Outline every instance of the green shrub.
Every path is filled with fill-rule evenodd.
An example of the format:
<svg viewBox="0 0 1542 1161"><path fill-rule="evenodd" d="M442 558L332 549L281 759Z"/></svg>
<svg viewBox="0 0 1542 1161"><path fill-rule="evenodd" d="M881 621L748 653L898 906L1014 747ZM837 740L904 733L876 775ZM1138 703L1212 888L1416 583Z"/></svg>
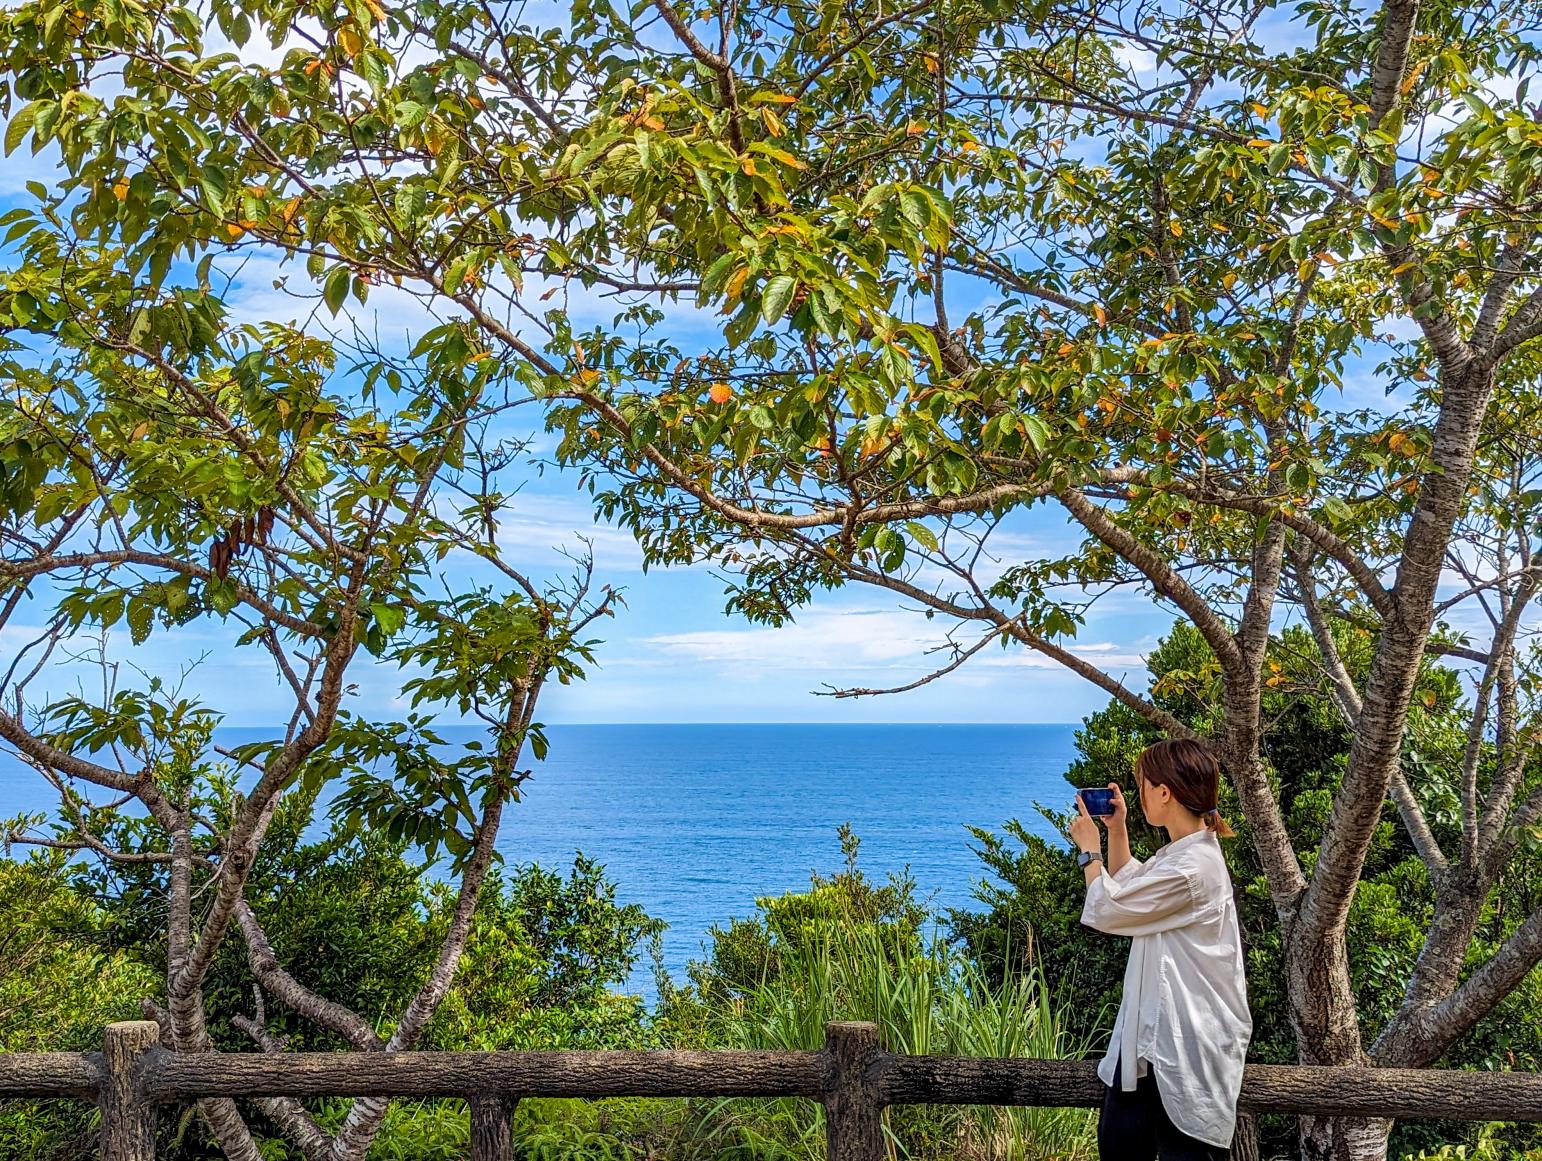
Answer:
<svg viewBox="0 0 1542 1161"><path fill-rule="evenodd" d="M80 1051L100 1049L103 1026L116 1020L139 1019L139 1000L156 992L156 975L124 954L103 947L104 914L68 885L66 861L51 854L17 862L0 858L0 1051ZM46 1161L80 1158L91 1150L96 1121L94 1109L84 1102L0 1101L0 1157Z"/></svg>

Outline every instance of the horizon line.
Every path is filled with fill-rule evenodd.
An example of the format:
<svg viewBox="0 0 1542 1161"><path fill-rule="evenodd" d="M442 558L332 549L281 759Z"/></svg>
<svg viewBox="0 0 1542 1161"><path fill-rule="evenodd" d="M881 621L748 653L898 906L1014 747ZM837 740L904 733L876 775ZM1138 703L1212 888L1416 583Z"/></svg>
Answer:
<svg viewBox="0 0 1542 1161"><path fill-rule="evenodd" d="M546 727L573 726L593 727L646 726L817 726L844 728L864 728L891 726L903 727L978 726L1082 726L1084 721L1039 721L1031 722L997 721L986 722L954 721L919 722L912 721L878 722L769 721L583 721L559 721L538 723ZM283 723L237 723L221 722L223 728L251 729L283 728ZM443 726L475 726L487 729L485 723L457 720L434 723Z"/></svg>

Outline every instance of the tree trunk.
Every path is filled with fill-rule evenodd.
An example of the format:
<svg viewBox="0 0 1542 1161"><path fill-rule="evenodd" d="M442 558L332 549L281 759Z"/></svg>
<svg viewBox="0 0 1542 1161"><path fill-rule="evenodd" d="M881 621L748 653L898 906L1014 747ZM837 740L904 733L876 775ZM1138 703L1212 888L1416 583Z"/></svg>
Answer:
<svg viewBox="0 0 1542 1161"><path fill-rule="evenodd" d="M1299 1137L1302 1161L1386 1161L1388 1140L1393 1121L1384 1119L1366 1119L1301 1117Z"/></svg>
<svg viewBox="0 0 1542 1161"><path fill-rule="evenodd" d="M1347 948L1342 929L1315 943L1300 939L1295 923L1286 928L1287 985L1298 1046L1298 1058L1301 1064L1363 1067L1369 1064L1362 1045L1357 1007L1348 969ZM1301 1117L1299 1135L1302 1161L1384 1161L1392 1121L1343 1118Z"/></svg>

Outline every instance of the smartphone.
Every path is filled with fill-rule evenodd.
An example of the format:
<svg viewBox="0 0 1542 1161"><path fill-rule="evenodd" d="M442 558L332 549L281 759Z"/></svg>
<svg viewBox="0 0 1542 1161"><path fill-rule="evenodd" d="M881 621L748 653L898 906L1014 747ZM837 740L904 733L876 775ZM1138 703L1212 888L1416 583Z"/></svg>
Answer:
<svg viewBox="0 0 1542 1161"><path fill-rule="evenodd" d="M1079 793L1089 815L1111 816L1115 813L1114 800L1114 792L1110 787L1082 789Z"/></svg>

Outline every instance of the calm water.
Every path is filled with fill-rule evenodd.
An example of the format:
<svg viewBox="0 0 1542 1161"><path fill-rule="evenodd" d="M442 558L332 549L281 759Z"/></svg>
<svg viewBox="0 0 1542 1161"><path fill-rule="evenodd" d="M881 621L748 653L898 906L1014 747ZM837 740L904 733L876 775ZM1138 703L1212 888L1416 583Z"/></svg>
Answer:
<svg viewBox="0 0 1542 1161"><path fill-rule="evenodd" d="M605 865L624 902L637 902L670 925L664 937L665 965L677 976L688 960L699 956L708 927L752 912L755 898L803 888L813 870L830 873L843 865L835 828L849 821L861 841L860 865L875 878L908 865L922 895L941 907L967 905L983 866L969 848L968 824L992 828L1015 816L1032 829L1048 830L1033 808L1036 801L1062 806L1070 793L1062 775L1074 754L1072 725L796 725L551 726L551 752L525 786L525 799L506 814L499 848L509 862L563 866L577 850ZM40 778L0 754L0 818L49 806ZM268 737L264 730L221 730L223 743ZM651 997L648 966L642 963L630 984Z"/></svg>

